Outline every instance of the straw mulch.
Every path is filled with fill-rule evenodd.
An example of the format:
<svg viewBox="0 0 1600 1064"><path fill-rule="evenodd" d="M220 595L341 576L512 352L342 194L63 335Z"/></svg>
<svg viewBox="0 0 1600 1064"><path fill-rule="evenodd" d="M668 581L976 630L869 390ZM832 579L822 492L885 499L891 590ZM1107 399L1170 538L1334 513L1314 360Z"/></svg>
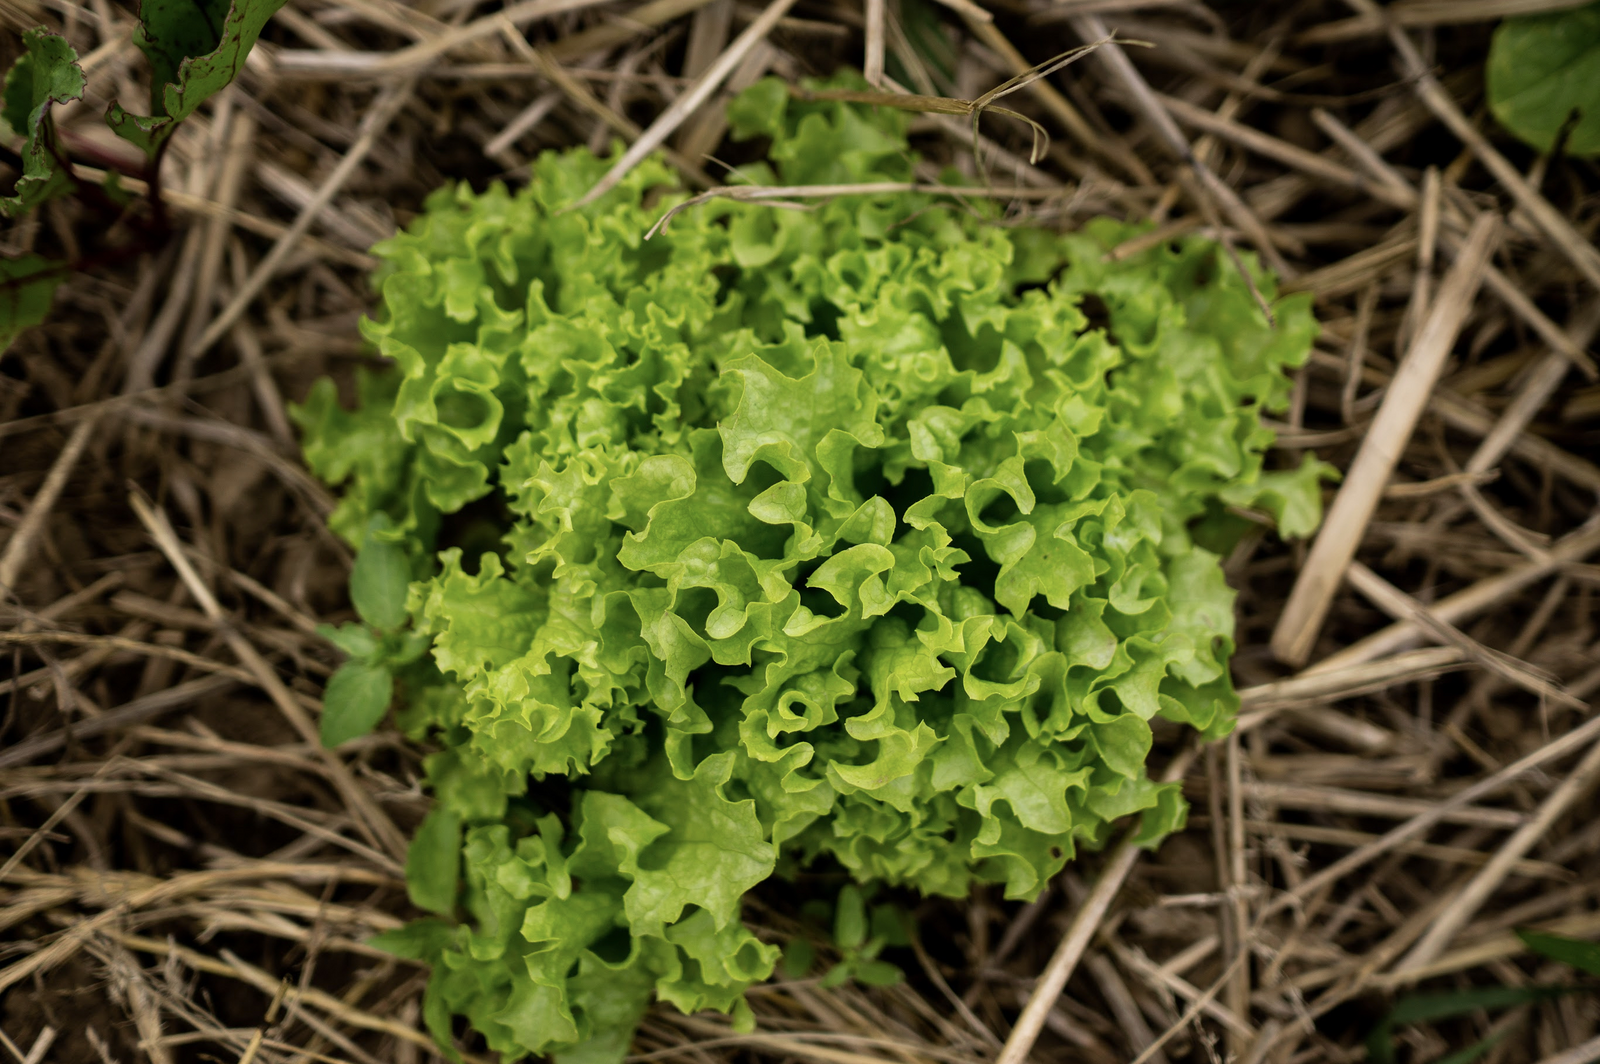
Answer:
<svg viewBox="0 0 1600 1064"><path fill-rule="evenodd" d="M357 338L371 244L411 218L427 192L448 181L516 180L540 149L639 137L710 72L723 81L664 138L690 185L717 175L727 93L770 73L791 79L854 64L911 92L968 99L1109 28L1154 47L1108 48L1007 98L1054 135L1036 167L1020 123L985 121L992 181L1033 190L1014 212L1065 227L1101 212L1153 221L1152 242L1197 229L1264 257L1292 288L1313 291L1324 328L1277 443L1285 464L1309 449L1349 472L1347 505L1314 549L1259 528L1226 562L1239 596L1241 727L1229 742L1190 757L1172 734L1156 756L1187 770L1191 825L1152 855L1117 849L1079 861L1034 905L986 894L920 908L924 948L895 954L909 981L886 991L779 981L756 991L757 1034L658 1008L640 1033L633 1059L911 1064L994 1060L1315 1064L1363 1059L1362 1041L1398 995L1569 979L1520 949L1517 926L1600 937L1596 617L1600 396L1587 348L1600 322L1600 173L1593 164L1534 157L1487 117L1480 74L1493 23L1504 13L1573 6L1569 0L1397 0L1382 13L1366 0L1248 3L1111 0L799 0L776 17L742 0L414 0L295 0L274 19L240 83L185 126L168 157L172 236L65 286L50 319L0 357L0 586L0 1060L414 1062L437 1057L418 1020L425 972L361 944L410 916L401 876L403 836L423 815L418 750L385 731L331 757L308 741L335 656L313 627L346 618L347 551L323 526L331 496L304 472L285 408L323 373L346 380L369 355ZM85 174L126 158L98 119L108 100L140 103L142 67L122 0L6 0L0 61L15 57L17 28L43 20L85 55L91 99L58 115ZM1579 994L1399 1031L1400 1059L1426 1063L1491 1035L1496 1064L1594 1060L1600 999ZM63 201L3 234L5 250L81 255L116 240ZM925 157L971 166L965 124L930 114L914 128ZM747 919L781 937L794 923L756 898ZM1436 379L1394 375L1405 352L1443 362ZM1364 448L1402 451L1395 472L1354 462Z"/></svg>

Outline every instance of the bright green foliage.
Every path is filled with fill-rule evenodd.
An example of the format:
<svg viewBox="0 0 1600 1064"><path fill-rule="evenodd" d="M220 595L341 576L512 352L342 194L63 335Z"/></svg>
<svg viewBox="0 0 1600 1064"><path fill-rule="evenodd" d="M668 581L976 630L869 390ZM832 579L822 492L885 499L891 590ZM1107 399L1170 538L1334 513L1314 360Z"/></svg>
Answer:
<svg viewBox="0 0 1600 1064"><path fill-rule="evenodd" d="M14 218L70 189L72 181L50 118L50 106L81 98L86 82L74 48L62 37L38 27L23 33L22 40L25 50L5 76L3 94L3 118L12 131L27 139L21 151L24 169L12 196L0 199L0 214Z"/></svg>
<svg viewBox="0 0 1600 1064"><path fill-rule="evenodd" d="M153 155L183 119L195 111L200 104L230 83L237 75L264 26L286 0L140 0L140 22L133 39L152 66L151 116L134 115L114 103L106 117L110 127L120 136Z"/></svg>
<svg viewBox="0 0 1600 1064"><path fill-rule="evenodd" d="M1600 2L1577 8L1504 20L1494 33L1486 69L1486 86L1489 104L1498 120L1520 138L1541 151L1549 151L1575 111L1577 116L1566 141L1566 152L1579 157L1600 155Z"/></svg>
<svg viewBox="0 0 1600 1064"><path fill-rule="evenodd" d="M1260 409L1280 409L1316 329L1305 295L1274 300L1277 328L1266 324L1244 282L1212 244L1190 239L1109 263L1104 252L1138 230L1105 220L1069 236L998 225L999 208L916 195L839 198L803 212L722 201L688 211L648 243L642 235L679 195L663 163L649 161L592 206L564 213L610 166L581 150L540 157L524 192L441 190L409 231L378 247L383 311L364 331L395 370L359 381L361 405L347 413L324 383L297 413L312 468L345 490L333 527L352 537L381 513L406 537L420 580L407 603L438 673L403 676L403 728L444 744L426 765L440 810L411 862L418 904L446 914L459 875L460 927L428 921L382 941L435 964L426 1016L443 1040L459 1013L500 1053L615 1063L651 994L684 1009L743 1009L742 990L770 974L777 956L739 923L740 896L780 868L834 861L859 880L960 897L977 881L1029 898L1083 846L1100 846L1116 819L1138 813L1149 843L1183 823L1181 794L1144 773L1157 715L1218 737L1231 728L1232 597L1218 563L1232 504L1275 511L1285 534L1305 534L1317 520L1321 466L1266 472ZM771 137L770 159L741 175L761 184L909 180L903 114L789 100L781 85L762 83L729 110L737 135ZM472 504L500 541L474 558L439 537L442 517ZM873 939L847 914L838 930L861 954Z"/></svg>
<svg viewBox="0 0 1600 1064"><path fill-rule="evenodd" d="M8 348L13 339L24 329L42 322L49 311L54 292L68 274L66 264L29 253L16 259L0 258L0 355Z"/></svg>

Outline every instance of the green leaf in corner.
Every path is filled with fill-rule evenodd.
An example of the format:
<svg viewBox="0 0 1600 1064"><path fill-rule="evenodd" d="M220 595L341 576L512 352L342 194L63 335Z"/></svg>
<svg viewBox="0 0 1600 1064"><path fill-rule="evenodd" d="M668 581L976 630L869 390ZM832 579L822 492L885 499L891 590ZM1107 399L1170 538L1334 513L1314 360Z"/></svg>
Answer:
<svg viewBox="0 0 1600 1064"><path fill-rule="evenodd" d="M324 746L331 749L345 742L369 734L383 717L392 696L393 680L389 670L381 666L373 666L361 661L349 661L338 669L329 680L324 691L321 737Z"/></svg>
<svg viewBox="0 0 1600 1064"><path fill-rule="evenodd" d="M459 815L441 804L436 804L419 827L408 851L405 870L409 897L417 907L446 916L454 911L458 883L461 854L462 823Z"/></svg>
<svg viewBox="0 0 1600 1064"><path fill-rule="evenodd" d="M13 196L0 199L0 213L13 218L68 190L73 183L50 118L51 105L81 99L85 86L85 78L74 49L64 38L37 27L22 34L25 51L6 75L3 91L3 117L14 133L27 139L21 151L24 169Z"/></svg>
<svg viewBox="0 0 1600 1064"><path fill-rule="evenodd" d="M48 314L55 290L68 276L67 263L45 259L38 255L28 254L16 259L0 258L0 353L4 353L14 338L24 329L40 323Z"/></svg>
<svg viewBox="0 0 1600 1064"><path fill-rule="evenodd" d="M1493 36L1486 68L1487 99L1497 119L1515 135L1541 151L1550 151L1574 112L1578 114L1565 146L1569 155L1582 157L1600 155L1600 2L1577 8L1504 20Z"/></svg>
<svg viewBox="0 0 1600 1064"><path fill-rule="evenodd" d="M1448 1019L1469 1014L1480 1009L1502 1009L1547 999L1567 992L1567 987L1524 987L1498 986L1477 988L1448 993L1411 995L1400 1000L1380 1025L1372 1031L1367 1040L1368 1058L1374 1064L1393 1064L1396 1058L1393 1034L1396 1028L1412 1024ZM1463 1054L1472 1054L1457 1062L1461 1064L1488 1050L1489 1045L1480 1044L1468 1048Z"/></svg>
<svg viewBox="0 0 1600 1064"><path fill-rule="evenodd" d="M364 621L381 630L390 630L400 627L408 617L405 605L411 577L410 566L403 547L379 536L388 526L387 517L379 514L364 540L353 567L350 583L350 591L353 604Z"/></svg>
<svg viewBox="0 0 1600 1064"><path fill-rule="evenodd" d="M107 123L119 135L153 156L182 120L236 77L266 23L286 0L140 0L140 24L134 35L135 44L143 51L152 68L151 116L134 115L114 104L107 115Z"/></svg>
<svg viewBox="0 0 1600 1064"><path fill-rule="evenodd" d="M1534 952L1592 975L1600 976L1600 943L1593 942L1540 932L1519 929L1516 934L1528 948Z"/></svg>

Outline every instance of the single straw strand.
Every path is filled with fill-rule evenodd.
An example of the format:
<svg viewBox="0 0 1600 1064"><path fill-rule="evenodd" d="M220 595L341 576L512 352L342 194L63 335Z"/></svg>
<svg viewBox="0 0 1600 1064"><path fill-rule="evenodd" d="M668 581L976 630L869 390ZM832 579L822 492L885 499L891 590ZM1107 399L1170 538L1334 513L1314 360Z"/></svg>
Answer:
<svg viewBox="0 0 1600 1064"><path fill-rule="evenodd" d="M1486 212L1475 221L1463 248L1441 287L1434 306L1397 372L1306 561L1273 634L1271 647L1280 660L1298 666L1304 665L1384 489L1414 429L1473 305L1498 234L1498 216Z"/></svg>

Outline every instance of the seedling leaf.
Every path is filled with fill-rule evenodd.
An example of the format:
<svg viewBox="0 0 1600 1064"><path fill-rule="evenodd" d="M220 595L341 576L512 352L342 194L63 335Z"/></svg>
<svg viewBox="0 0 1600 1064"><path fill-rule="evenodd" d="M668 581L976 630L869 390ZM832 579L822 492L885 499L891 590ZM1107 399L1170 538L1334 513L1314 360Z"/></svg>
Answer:
<svg viewBox="0 0 1600 1064"><path fill-rule="evenodd" d="M431 962L439 956L455 937L455 926L445 921L434 918L425 918L378 934L366 940L366 945L403 958Z"/></svg>
<svg viewBox="0 0 1600 1064"><path fill-rule="evenodd" d="M13 196L0 200L0 213L14 218L71 188L72 178L57 140L49 112L52 105L80 99L86 82L74 49L64 38L37 27L23 34L24 52L6 76L3 89L5 121L15 133L27 138L22 153L24 169ZM0 331L6 342L11 337Z"/></svg>
<svg viewBox="0 0 1600 1064"><path fill-rule="evenodd" d="M1535 931L1519 930L1517 935L1529 949L1545 957L1563 963L1592 975L1600 976L1600 943L1587 941Z"/></svg>
<svg viewBox="0 0 1600 1064"><path fill-rule="evenodd" d="M113 131L153 156L182 120L195 111L205 100L228 85L237 75L265 25L286 0L140 0L140 22L133 39L152 66L151 116L134 115L114 103L106 118Z"/></svg>
<svg viewBox="0 0 1600 1064"><path fill-rule="evenodd" d="M1478 988L1448 993L1411 995L1399 1001L1384 1020L1369 1036L1367 1044L1369 1059L1374 1064L1393 1064L1396 1058L1393 1035L1396 1028L1412 1024L1448 1019L1469 1014L1480 1009L1503 1009L1550 998L1567 992L1567 987L1524 987L1496 986ZM1487 1045L1469 1046L1467 1060L1474 1059L1477 1053L1488 1049Z"/></svg>
<svg viewBox="0 0 1600 1064"><path fill-rule="evenodd" d="M350 591L353 604L364 621L379 629L390 630L400 627L408 617L405 606L410 580L410 569L404 549L397 544L378 537L375 533L381 530L376 524L366 535L353 567L350 583Z"/></svg>
<svg viewBox="0 0 1600 1064"><path fill-rule="evenodd" d="M1485 71L1488 102L1497 119L1515 135L1541 151L1551 150L1576 110L1578 120L1571 126L1566 143L1567 154L1582 157L1600 155L1600 2L1585 7L1505 20L1494 34Z"/></svg>
<svg viewBox="0 0 1600 1064"><path fill-rule="evenodd" d="M67 264L30 254L14 259L0 258L0 353L4 353L14 338L24 329L39 323L47 316L55 290L67 276Z"/></svg>
<svg viewBox="0 0 1600 1064"><path fill-rule="evenodd" d="M866 960L856 966L854 974L855 980L865 986L879 987L896 985L904 980L904 973L896 966L883 960Z"/></svg>
<svg viewBox="0 0 1600 1064"><path fill-rule="evenodd" d="M839 896L835 916L835 942L841 949L850 950L859 949L866 937L866 915L861 890L852 883L842 889Z"/></svg>
<svg viewBox="0 0 1600 1064"><path fill-rule="evenodd" d="M420 908L447 916L454 910L459 874L462 826L461 817L442 805L436 805L421 824L407 854L406 869L408 893L412 902Z"/></svg>
<svg viewBox="0 0 1600 1064"><path fill-rule="evenodd" d="M333 674L325 688L321 735L324 746L331 748L371 732L386 711L392 694L393 681L389 669L359 661L349 661Z"/></svg>

